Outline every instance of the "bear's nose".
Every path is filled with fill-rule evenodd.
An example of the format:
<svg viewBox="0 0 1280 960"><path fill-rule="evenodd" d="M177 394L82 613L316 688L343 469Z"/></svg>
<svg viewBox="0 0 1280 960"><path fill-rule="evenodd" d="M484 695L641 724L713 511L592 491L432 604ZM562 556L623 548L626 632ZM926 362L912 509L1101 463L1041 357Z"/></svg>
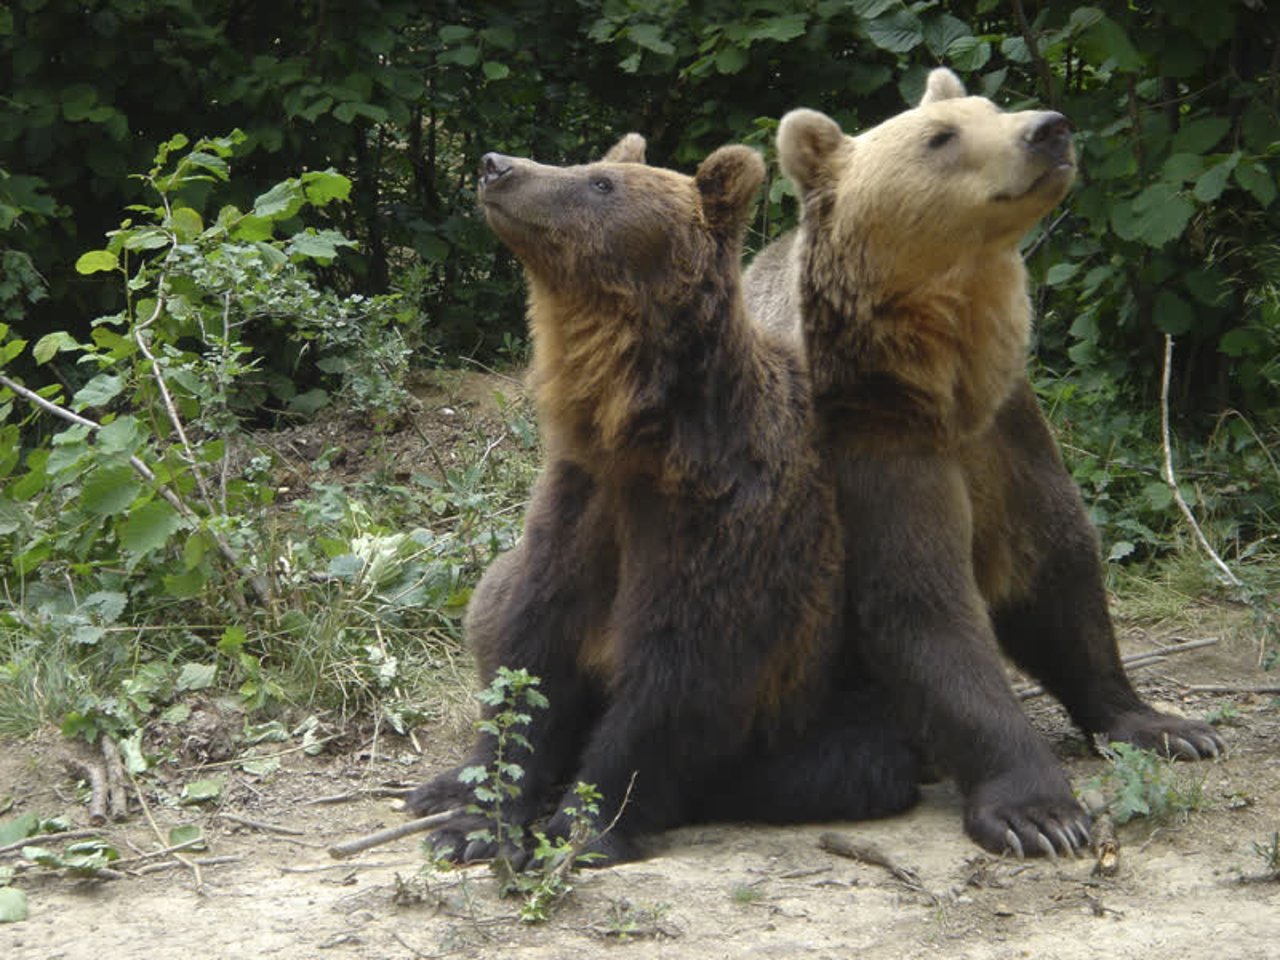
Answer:
<svg viewBox="0 0 1280 960"><path fill-rule="evenodd" d="M511 159L495 152L489 152L482 157L480 163L480 184L487 186L509 173L513 166Z"/></svg>
<svg viewBox="0 0 1280 960"><path fill-rule="evenodd" d="M1046 111L1038 115L1033 121L1024 135L1025 140L1030 148L1053 159L1065 159L1070 144L1071 124L1062 114L1052 111Z"/></svg>

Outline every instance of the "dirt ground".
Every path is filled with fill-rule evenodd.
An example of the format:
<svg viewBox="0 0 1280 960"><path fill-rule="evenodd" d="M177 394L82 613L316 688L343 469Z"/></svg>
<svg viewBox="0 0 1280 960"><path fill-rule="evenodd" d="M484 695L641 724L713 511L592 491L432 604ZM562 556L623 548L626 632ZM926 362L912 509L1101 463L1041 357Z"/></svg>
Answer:
<svg viewBox="0 0 1280 960"><path fill-rule="evenodd" d="M324 847L403 820L388 799L359 795L362 788L411 783L457 756L462 744L456 730L419 730L419 754L409 741L384 736L342 755L284 754L279 772L259 778L231 766L158 770L150 808L161 830L191 821L203 825L210 849L193 857L235 858L194 872L181 866L149 875L106 881L74 880L41 868L25 871L16 882L29 896L30 919L0 928L0 958L46 960L218 957L309 958L576 958L614 953L673 960L751 957L971 958L975 960L1121 958L1272 960L1280 955L1280 882L1259 880L1264 864L1253 848L1280 828L1280 714L1271 695L1185 692L1189 685L1249 686L1275 679L1256 670L1257 644L1242 629L1238 610L1199 607L1186 622L1124 631L1125 652L1148 650L1173 640L1218 636L1218 645L1173 657L1136 675L1145 694L1165 708L1201 715L1228 706L1230 757L1214 764L1178 766L1180 774L1202 784L1201 810L1157 827L1138 819L1120 829L1121 869L1113 878L1094 877L1092 859L1022 862L985 856L961 834L959 798L948 784L931 786L915 812L884 822L783 827L728 825L679 829L657 839L648 861L583 873L547 925L527 926L515 919L516 901L498 899L484 866L442 874L425 871L418 838L408 837L338 862ZM0 793L16 799L11 814L32 811L83 825L87 814L57 756L71 748L52 737L0 745ZM1078 786L1101 769L1057 706L1040 697L1027 703L1035 722L1056 744ZM875 845L919 877L918 886L895 879L887 869L837 857L817 845L826 829ZM214 774L226 778L220 808L177 807L161 800L180 783ZM145 816L135 815L102 831L122 851L158 848ZM290 836L266 831L261 823L301 831ZM322 805L307 801L343 794L352 798ZM247 827L224 814L258 822Z"/></svg>
<svg viewBox="0 0 1280 960"><path fill-rule="evenodd" d="M1280 713L1274 695L1242 692L1278 678L1258 670L1258 640L1238 607L1190 603L1175 621L1120 624L1123 653L1136 653L1187 640L1217 638L1217 643L1133 673L1145 696L1166 710L1222 717L1231 755L1214 764L1178 765L1178 776L1201 789L1196 811L1166 823L1135 820L1119 829L1120 869L1113 877L1095 876L1093 859L1023 862L986 856L961 833L959 797L947 783L927 787L922 805L906 816L873 823L774 827L723 825L680 829L655 839L647 861L580 874L548 923L533 927L516 920L517 901L499 899L485 866L433 874L414 835L335 862L325 848L406 819L371 788L414 784L461 754L465 724L418 730L414 740L346 734L347 749L309 757L292 743L258 749L279 754L280 770L262 776L249 773L210 747L230 735L215 716L177 760L148 774L147 804L161 834L176 824L200 823L209 849L189 857L216 859L195 871L175 862L157 872L111 880L78 880L41 867L22 870L14 883L28 895L29 919L0 927L0 958L10 960L189 960L193 957L394 960L437 957L557 960L608 955L680 960L754 957L879 960L921 958L1080 960L1099 958L1258 960L1280 959L1280 881L1263 879L1264 862L1254 849L1280 829ZM54 734L28 741L0 743L0 797L14 800L1 819L29 812L86 825L86 808L60 758L76 748ZM1105 768L1055 703L1042 696L1025 702L1036 725L1054 742L1077 787ZM459 405L454 389L424 391L420 444L447 451ZM819 835L830 830L877 847L916 877L834 855L819 847ZM161 846L136 801L131 816L101 831L126 857ZM181 806L172 800L182 784L213 775L225 780L218 806ZM318 441L301 436L279 440L284 449ZM342 466L362 470L358 451ZM20 862L0 853L0 868ZM318 454L299 449L300 465ZM1199 684L1231 689L1197 693Z"/></svg>

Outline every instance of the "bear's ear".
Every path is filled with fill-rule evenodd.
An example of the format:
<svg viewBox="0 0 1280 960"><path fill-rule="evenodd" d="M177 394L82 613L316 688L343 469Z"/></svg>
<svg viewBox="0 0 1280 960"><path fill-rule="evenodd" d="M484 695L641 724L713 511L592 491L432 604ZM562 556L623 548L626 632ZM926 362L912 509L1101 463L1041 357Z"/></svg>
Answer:
<svg viewBox="0 0 1280 960"><path fill-rule="evenodd" d="M966 92L962 82L952 71L946 68L936 68L929 73L925 91L920 102L921 106L932 102L965 97Z"/></svg>
<svg viewBox="0 0 1280 960"><path fill-rule="evenodd" d="M796 109L786 114L780 122L776 139L781 169L793 182L803 195L808 193L824 180L832 176L832 158L845 142L846 138L839 125L825 114L809 109Z"/></svg>
<svg viewBox="0 0 1280 960"><path fill-rule="evenodd" d="M712 230L722 235L736 237L745 225L765 176L765 165L759 154L745 146L733 145L719 148L707 157L698 168L694 180L700 195L704 217Z"/></svg>
<svg viewBox="0 0 1280 960"><path fill-rule="evenodd" d="M629 163L645 163L646 140L638 133L631 132L622 137L602 158L602 162Z"/></svg>

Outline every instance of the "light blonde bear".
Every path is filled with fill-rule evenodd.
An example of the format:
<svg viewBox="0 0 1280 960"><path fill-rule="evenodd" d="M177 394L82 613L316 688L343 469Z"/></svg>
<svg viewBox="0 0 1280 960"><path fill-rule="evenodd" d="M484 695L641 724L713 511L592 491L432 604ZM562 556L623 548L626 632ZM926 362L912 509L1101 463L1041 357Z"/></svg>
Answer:
<svg viewBox="0 0 1280 960"><path fill-rule="evenodd" d="M920 104L854 137L816 110L794 110L781 120L777 140L781 168L795 184L802 206L801 226L757 255L744 280L748 305L762 323L800 337L811 372L823 452L835 483L846 548L846 641L871 675L891 692L899 720L941 772L954 776L965 797L965 830L989 851L1056 854L1082 849L1089 826L1053 753L1025 719L994 653L996 644L1061 700L1083 730L1188 758L1218 755L1223 742L1209 725L1156 713L1137 696L1120 665L1103 589L1097 539L1024 373L1032 313L1019 240L1066 195L1076 171L1068 121L1054 111L1003 112L988 99L968 96L954 73L933 70Z"/></svg>

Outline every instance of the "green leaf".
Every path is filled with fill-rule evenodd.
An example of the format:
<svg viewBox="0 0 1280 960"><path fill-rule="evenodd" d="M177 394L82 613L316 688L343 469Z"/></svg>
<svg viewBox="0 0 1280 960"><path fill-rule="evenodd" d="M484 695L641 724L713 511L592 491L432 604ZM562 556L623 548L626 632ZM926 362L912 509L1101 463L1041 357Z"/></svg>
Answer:
<svg viewBox="0 0 1280 960"><path fill-rule="evenodd" d="M348 239L336 230L319 230L310 227L293 236L287 245L285 251L288 255L318 260L322 262L331 261L342 247L356 247L356 243Z"/></svg>
<svg viewBox="0 0 1280 960"><path fill-rule="evenodd" d="M94 250L82 254L76 262L75 268L78 273L85 275L97 272L113 270L118 267L118 259L116 253L106 250Z"/></svg>
<svg viewBox="0 0 1280 960"><path fill-rule="evenodd" d="M314 171L303 174L301 181L306 198L313 206L320 207L332 201L345 201L349 199L352 187L351 179L331 169L320 171Z"/></svg>
<svg viewBox="0 0 1280 960"><path fill-rule="evenodd" d="M239 653L247 642L247 634L243 627L234 625L226 627L216 646L218 652L225 655L234 656Z"/></svg>
<svg viewBox="0 0 1280 960"><path fill-rule="evenodd" d="M923 23L923 33L926 45L935 57L943 57L958 39L972 36L972 31L968 24L946 13L930 17Z"/></svg>
<svg viewBox="0 0 1280 960"><path fill-rule="evenodd" d="M1230 128L1230 120L1225 117L1214 116L1195 119L1184 123L1174 136L1171 147L1173 153L1185 152L1195 154L1204 154L1213 148L1226 134Z"/></svg>
<svg viewBox="0 0 1280 960"><path fill-rule="evenodd" d="M675 47L662 36L662 26L655 24L633 24L627 28L626 34L631 41L640 47L662 55L672 55L675 51Z"/></svg>
<svg viewBox="0 0 1280 960"><path fill-rule="evenodd" d="M239 765L244 772L259 777L266 777L278 771L282 765L277 757L246 758Z"/></svg>
<svg viewBox="0 0 1280 960"><path fill-rule="evenodd" d="M28 906L25 892L17 888L7 886L0 888L0 923L22 922L28 918Z"/></svg>
<svg viewBox="0 0 1280 960"><path fill-rule="evenodd" d="M1260 162L1249 162L1237 166L1234 171L1234 176L1238 184L1253 196L1260 206L1266 208L1275 200L1277 193L1276 183L1275 179L1266 166Z"/></svg>
<svg viewBox="0 0 1280 960"><path fill-rule="evenodd" d="M1203 156L1197 153L1175 153L1166 160L1161 169L1162 178L1169 181L1182 182L1196 179L1205 171L1205 161Z"/></svg>
<svg viewBox="0 0 1280 960"><path fill-rule="evenodd" d="M1265 336L1255 329L1247 327L1239 327L1226 332L1220 339L1218 348L1221 353L1228 356L1235 357L1252 356L1260 353L1265 347L1267 342Z"/></svg>
<svg viewBox="0 0 1280 960"><path fill-rule="evenodd" d="M183 824L171 828L168 832L168 845L175 846L197 840L203 841L203 830L198 824ZM192 850L202 850L207 848L204 841L186 848Z"/></svg>
<svg viewBox="0 0 1280 960"><path fill-rule="evenodd" d="M735 45L726 45L716 54L714 62L718 73L726 75L735 75L745 68L748 62L748 56L745 50Z"/></svg>
<svg viewBox="0 0 1280 960"><path fill-rule="evenodd" d="M59 352L70 350L82 349L81 345L69 334L64 331L55 331L40 338L33 347L32 354L37 364L45 363Z"/></svg>
<svg viewBox="0 0 1280 960"><path fill-rule="evenodd" d="M108 374L99 374L89 381L74 395L72 405L77 410L87 407L97 407L106 405L123 391L125 383L123 378Z"/></svg>
<svg viewBox="0 0 1280 960"><path fill-rule="evenodd" d="M95 445L101 452L109 454L132 454L145 439L136 417L129 415L119 417L101 428L95 436Z"/></svg>
<svg viewBox="0 0 1280 960"><path fill-rule="evenodd" d="M194 568L185 570L179 573L164 575L162 579L166 595L176 599L186 599L199 596L207 584L207 576L202 568Z"/></svg>
<svg viewBox="0 0 1280 960"><path fill-rule="evenodd" d="M1176 186L1163 182L1158 182L1149 187L1128 203L1116 203L1111 214L1112 227L1123 240L1139 240L1153 247L1160 247L1181 235L1195 210L1193 204L1178 192Z"/></svg>
<svg viewBox="0 0 1280 960"><path fill-rule="evenodd" d="M947 57L953 68L963 73L975 72L982 69L990 60L992 51L990 43L977 37L965 36L956 39L947 50Z"/></svg>
<svg viewBox="0 0 1280 960"><path fill-rule="evenodd" d="M1166 289L1157 294L1153 307L1153 318L1157 326L1166 333L1177 336L1187 332L1192 327L1195 317L1194 312L1183 298Z"/></svg>
<svg viewBox="0 0 1280 960"><path fill-rule="evenodd" d="M231 232L232 239L246 241L266 241L271 239L273 234L273 223L271 219L251 214L247 214L237 221Z"/></svg>
<svg viewBox="0 0 1280 960"><path fill-rule="evenodd" d="M198 212L188 206L175 208L166 223L180 242L186 243L196 238L204 229L204 224Z"/></svg>
<svg viewBox="0 0 1280 960"><path fill-rule="evenodd" d="M849 5L853 13L860 17L870 20L878 17L887 10L899 5L902 0L851 0Z"/></svg>
<svg viewBox="0 0 1280 960"><path fill-rule="evenodd" d="M886 16L880 17L866 25L868 37L876 47L891 53L906 53L922 43L924 38L923 28L919 19L916 15L906 10L898 10Z"/></svg>
<svg viewBox="0 0 1280 960"><path fill-rule="evenodd" d="M28 812L0 823L0 846L6 846L33 835L39 831L40 817L33 812Z"/></svg>
<svg viewBox="0 0 1280 960"><path fill-rule="evenodd" d="M482 65L482 71L488 81L496 81L504 79L510 75L510 68L505 64L494 61L485 61Z"/></svg>
<svg viewBox="0 0 1280 960"><path fill-rule="evenodd" d="M279 183L255 199L253 211L255 216L274 221L294 216L303 206L305 199L299 181L290 179Z"/></svg>
<svg viewBox="0 0 1280 960"><path fill-rule="evenodd" d="M796 13L787 15L772 17L758 24L752 26L748 33L750 40L769 40L784 44L806 33L808 18L805 13Z"/></svg>
<svg viewBox="0 0 1280 960"><path fill-rule="evenodd" d="M1068 262L1055 264L1048 269L1046 276L1045 283L1050 286L1056 286L1065 282L1075 276L1081 264Z"/></svg>
<svg viewBox="0 0 1280 960"><path fill-rule="evenodd" d="M472 35L472 30L470 27L461 25L447 25L439 28L438 35L441 41L447 44L451 44L467 38Z"/></svg>
<svg viewBox="0 0 1280 960"><path fill-rule="evenodd" d="M94 470L86 479L81 490L80 503L89 513L99 516L111 516L125 512L134 501L142 489L134 470L127 465Z"/></svg>
<svg viewBox="0 0 1280 960"><path fill-rule="evenodd" d="M215 679L217 670L216 664L206 664L187 662L180 670L176 684L176 690L180 692L195 691L207 689L212 685Z"/></svg>
<svg viewBox="0 0 1280 960"><path fill-rule="evenodd" d="M1112 67L1123 72L1138 72L1142 67L1142 60L1121 26L1109 17L1100 16L1095 23L1081 34L1078 42L1088 61L1103 67L1109 62Z"/></svg>
<svg viewBox="0 0 1280 960"><path fill-rule="evenodd" d="M1197 200L1207 203L1215 201L1221 194L1225 188L1231 173L1235 168L1240 158L1240 152L1234 152L1205 172L1197 181L1193 190L1193 194Z"/></svg>
<svg viewBox="0 0 1280 960"><path fill-rule="evenodd" d="M223 782L218 779L211 778L191 782L184 786L181 795L181 802L185 804L193 804L213 801L219 798L223 789Z"/></svg>
<svg viewBox="0 0 1280 960"><path fill-rule="evenodd" d="M129 553L140 556L164 546L172 534L182 527L182 519L170 504L162 500L154 500L139 507L119 526L118 533L121 547Z"/></svg>

